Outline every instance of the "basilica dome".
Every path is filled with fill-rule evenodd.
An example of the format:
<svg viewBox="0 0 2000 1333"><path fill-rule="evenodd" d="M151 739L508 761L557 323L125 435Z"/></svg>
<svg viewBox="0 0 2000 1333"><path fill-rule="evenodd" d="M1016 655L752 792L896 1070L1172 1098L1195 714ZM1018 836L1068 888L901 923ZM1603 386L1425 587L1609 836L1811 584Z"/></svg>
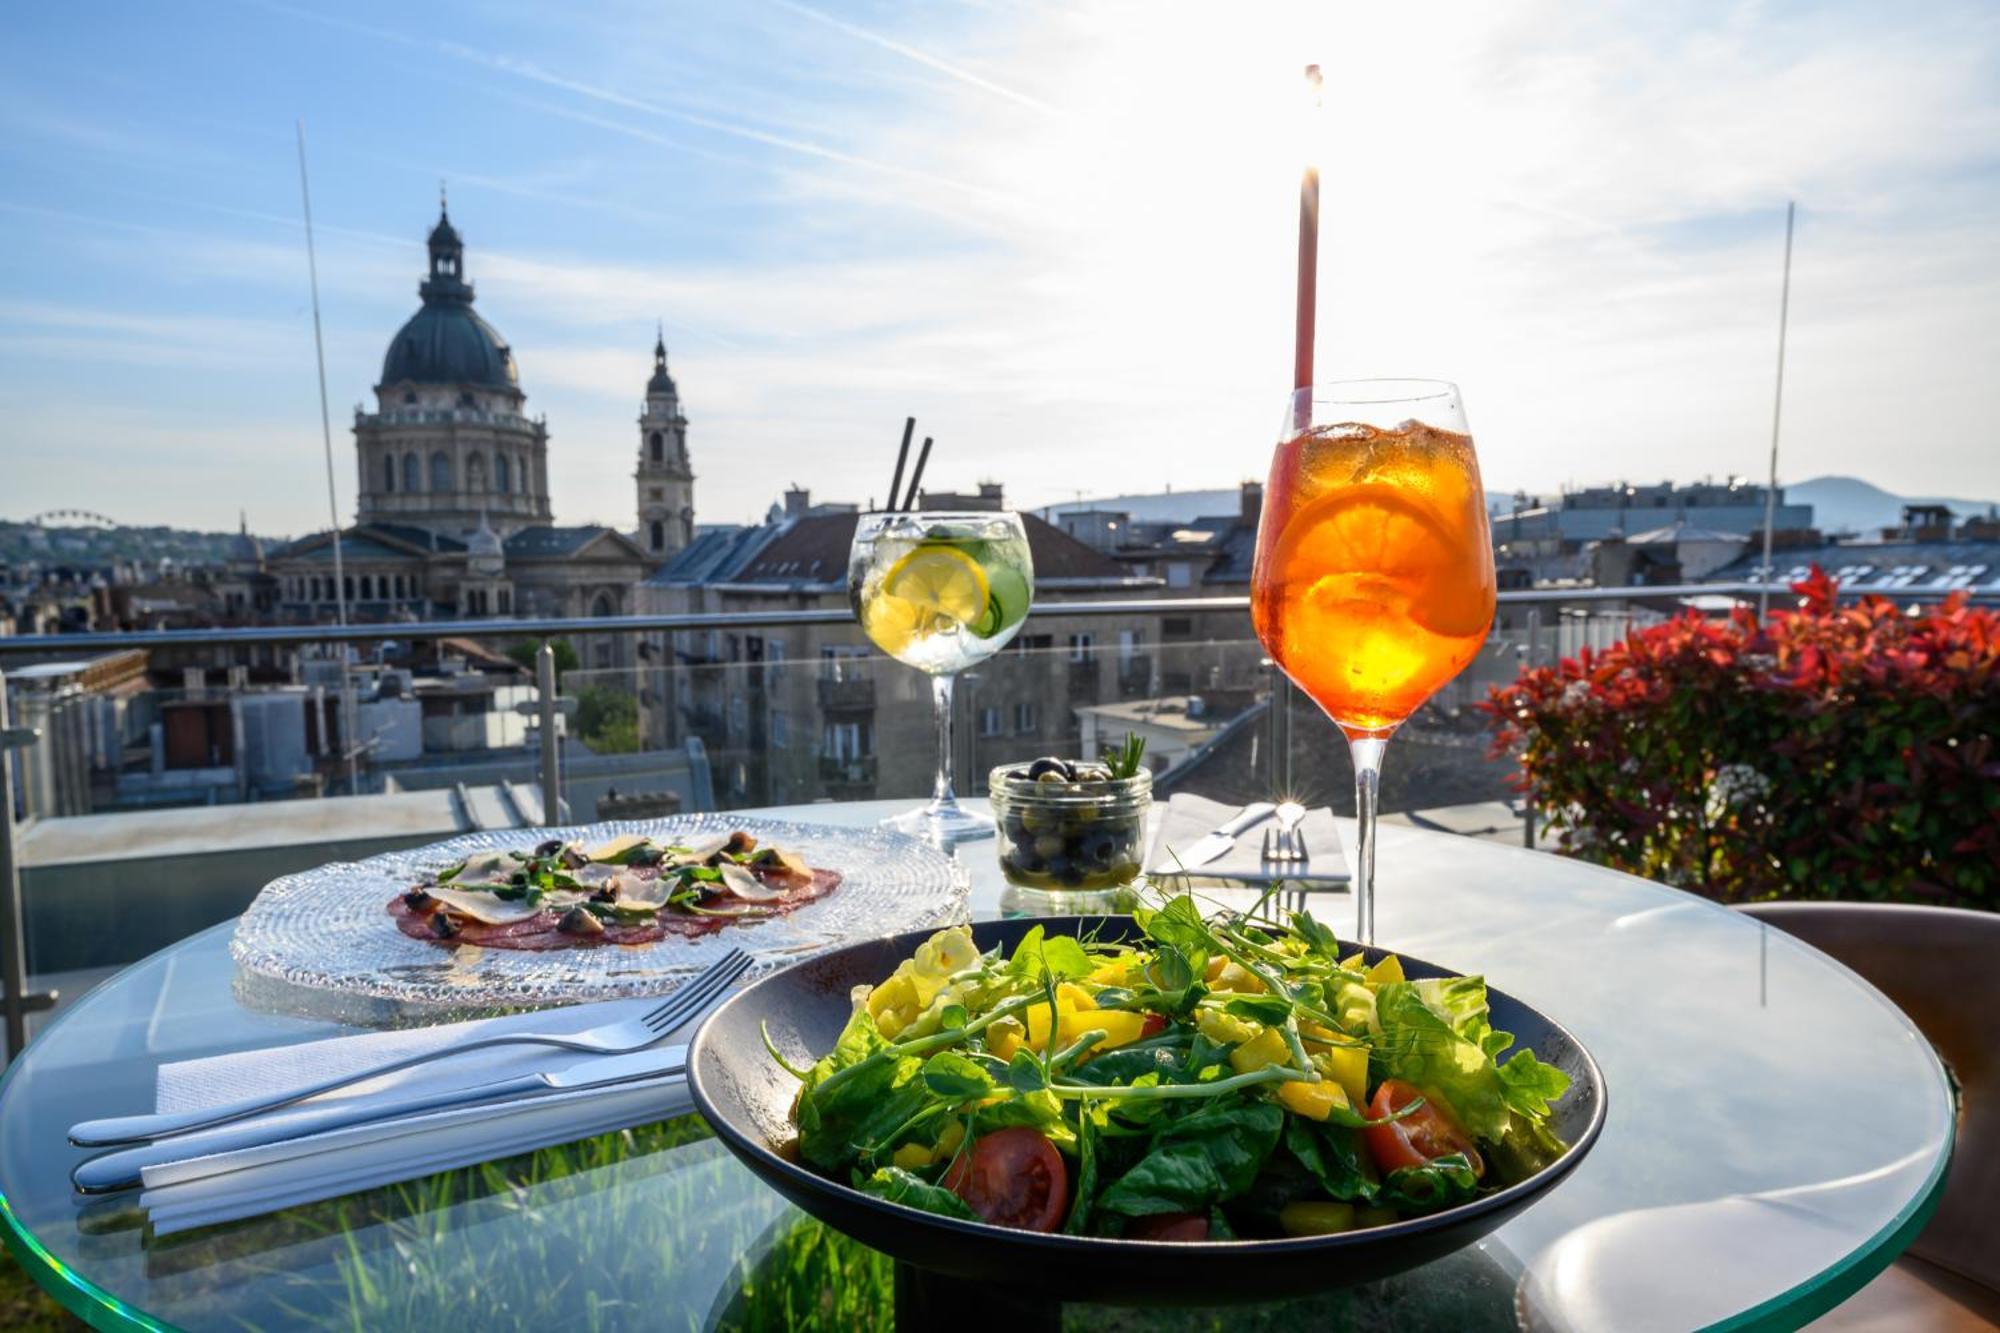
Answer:
<svg viewBox="0 0 2000 1333"><path fill-rule="evenodd" d="M506 340L473 310L474 287L463 278L463 243L446 215L442 215L429 237L430 270L419 289L424 305L395 335L385 357L380 384L385 387L406 382L429 385L461 385L510 390L518 390L517 368Z"/></svg>

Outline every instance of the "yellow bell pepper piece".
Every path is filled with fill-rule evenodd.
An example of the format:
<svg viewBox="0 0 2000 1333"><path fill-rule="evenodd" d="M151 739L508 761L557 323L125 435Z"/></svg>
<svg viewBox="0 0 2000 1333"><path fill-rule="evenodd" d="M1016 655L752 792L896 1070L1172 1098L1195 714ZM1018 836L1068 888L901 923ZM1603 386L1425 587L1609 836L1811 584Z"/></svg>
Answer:
<svg viewBox="0 0 2000 1333"><path fill-rule="evenodd" d="M917 1017L923 1008L910 977L900 970L870 992L866 1003L867 1009L882 1035L892 1040Z"/></svg>
<svg viewBox="0 0 2000 1333"><path fill-rule="evenodd" d="M1284 1205L1280 1212L1281 1229L1289 1236L1307 1236L1331 1234L1352 1229L1355 1223L1355 1209L1352 1204L1336 1202L1310 1202L1298 1201Z"/></svg>
<svg viewBox="0 0 2000 1333"><path fill-rule="evenodd" d="M1315 1083L1287 1082L1278 1085L1277 1098L1289 1111L1317 1121L1325 1121L1333 1110L1351 1108L1351 1102L1340 1084L1328 1078Z"/></svg>
<svg viewBox="0 0 2000 1333"><path fill-rule="evenodd" d="M1284 1063L1290 1059L1290 1049L1280 1029L1266 1029L1250 1041L1233 1049L1228 1058L1233 1069L1240 1074L1250 1073L1269 1066Z"/></svg>
<svg viewBox="0 0 2000 1333"><path fill-rule="evenodd" d="M1061 1050L1079 1039L1085 1032L1101 1029L1108 1035L1091 1049L1094 1053L1127 1044L1138 1039L1144 1024L1144 1015L1135 1012L1064 1006L1064 997L1059 990L1053 1049ZM1027 1030L1026 1047L1036 1051L1049 1050L1050 1022L1048 1007L1044 1004L1032 1007L1025 1012Z"/></svg>
<svg viewBox="0 0 2000 1333"><path fill-rule="evenodd" d="M1344 959L1340 960L1339 966L1343 970L1354 972L1364 972L1367 966L1364 953L1357 952Z"/></svg>
<svg viewBox="0 0 2000 1333"><path fill-rule="evenodd" d="M933 1154L933 1161L943 1161L954 1155L964 1141L966 1130L963 1121L954 1119L947 1124L940 1136Z"/></svg>
<svg viewBox="0 0 2000 1333"><path fill-rule="evenodd" d="M1334 1046L1315 1054L1315 1063L1326 1076L1342 1088L1351 1106L1366 1103L1369 1053L1365 1046Z"/></svg>
<svg viewBox="0 0 2000 1333"><path fill-rule="evenodd" d="M1132 967L1137 955L1125 955L1105 962L1090 973L1086 980L1095 985L1124 987L1130 984Z"/></svg>
<svg viewBox="0 0 2000 1333"><path fill-rule="evenodd" d="M1266 989L1264 982L1253 973L1232 961L1225 964L1211 981L1213 990L1244 994L1262 994Z"/></svg>
<svg viewBox="0 0 2000 1333"><path fill-rule="evenodd" d="M1008 1062L1020 1048L1025 1030L1018 1020L1010 1017L997 1020L988 1027L985 1034L989 1052Z"/></svg>
<svg viewBox="0 0 2000 1333"><path fill-rule="evenodd" d="M1393 954L1384 956L1382 960L1366 970L1365 975L1366 984L1375 987L1394 982L1401 982L1406 980L1399 958Z"/></svg>
<svg viewBox="0 0 2000 1333"><path fill-rule="evenodd" d="M1213 1008L1202 1008L1196 1011L1195 1021L1197 1029L1209 1040L1220 1045L1232 1045L1252 1041L1262 1030L1260 1025Z"/></svg>
<svg viewBox="0 0 2000 1333"><path fill-rule="evenodd" d="M931 1148L919 1143L906 1143L895 1150L892 1159L893 1165L904 1170L914 1171L930 1165L934 1159Z"/></svg>

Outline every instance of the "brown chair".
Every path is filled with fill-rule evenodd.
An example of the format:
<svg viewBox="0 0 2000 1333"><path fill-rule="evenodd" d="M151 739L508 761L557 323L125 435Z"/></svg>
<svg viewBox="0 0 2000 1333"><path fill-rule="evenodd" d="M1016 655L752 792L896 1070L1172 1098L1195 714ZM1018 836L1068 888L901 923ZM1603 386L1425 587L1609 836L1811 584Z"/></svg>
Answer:
<svg viewBox="0 0 2000 1333"><path fill-rule="evenodd" d="M1830 955L1875 985L1925 1033L1961 1088L1960 1116L1955 1151L1937 1212L1903 1257L1859 1293L1809 1327L1843 1333L1940 1333L2000 1329L2000 1107L2000 920L2000 914L1941 908L1880 904L1783 902L1748 905L1740 909Z"/></svg>

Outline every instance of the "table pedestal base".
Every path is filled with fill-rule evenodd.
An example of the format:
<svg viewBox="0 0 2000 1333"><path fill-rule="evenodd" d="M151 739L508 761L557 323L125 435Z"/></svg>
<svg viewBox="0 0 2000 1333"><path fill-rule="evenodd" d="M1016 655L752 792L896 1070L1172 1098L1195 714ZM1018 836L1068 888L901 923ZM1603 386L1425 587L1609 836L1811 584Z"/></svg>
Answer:
<svg viewBox="0 0 2000 1333"><path fill-rule="evenodd" d="M951 1277L899 1261L894 1264L895 1327L899 1333L919 1333L947 1329L955 1333L1060 1333L1062 1303L1036 1294L1031 1279L1018 1286L1003 1286Z"/></svg>

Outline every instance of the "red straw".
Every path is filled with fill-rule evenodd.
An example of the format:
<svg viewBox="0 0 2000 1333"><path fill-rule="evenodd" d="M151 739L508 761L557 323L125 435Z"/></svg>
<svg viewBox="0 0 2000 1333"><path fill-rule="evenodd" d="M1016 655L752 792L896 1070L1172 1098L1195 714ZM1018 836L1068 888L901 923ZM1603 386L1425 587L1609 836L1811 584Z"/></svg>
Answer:
<svg viewBox="0 0 2000 1333"><path fill-rule="evenodd" d="M1302 176L1300 202L1296 310L1294 389L1308 386L1313 382L1319 203L1319 173L1316 165L1309 159ZM1316 64L1306 66L1305 75L1315 108L1319 101L1321 85L1320 67Z"/></svg>

